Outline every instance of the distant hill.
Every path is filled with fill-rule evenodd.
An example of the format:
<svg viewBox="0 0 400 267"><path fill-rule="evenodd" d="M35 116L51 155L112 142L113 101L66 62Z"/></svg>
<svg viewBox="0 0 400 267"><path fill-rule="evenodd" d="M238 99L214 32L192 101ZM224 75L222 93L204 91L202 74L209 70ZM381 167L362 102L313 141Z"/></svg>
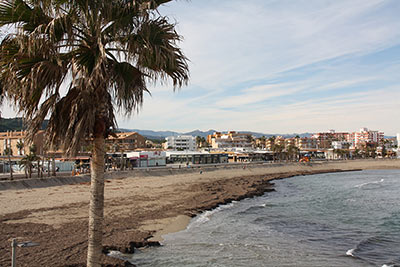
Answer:
<svg viewBox="0 0 400 267"><path fill-rule="evenodd" d="M23 122L23 119L18 117L16 118L0 118L0 132L13 131L19 131L27 129ZM46 128L48 124L48 120L45 120L42 126L42 130Z"/></svg>
<svg viewBox="0 0 400 267"><path fill-rule="evenodd" d="M165 138L166 137L170 136L187 135L198 136L206 138L208 135L212 134L218 130L213 130L211 129L207 131L196 130L189 132L185 132L163 131L144 130L136 129L126 129L120 128L119 131L124 131L128 132L132 131L136 132L149 139L154 140L160 140ZM298 133L290 134L269 134L247 131L238 131L241 133L248 133L252 135L257 138L264 136L268 138L272 136L282 136L286 138L295 137L297 134L301 137L309 137L313 134L311 133L306 133L296 134ZM223 133L227 133L229 131L218 131Z"/></svg>

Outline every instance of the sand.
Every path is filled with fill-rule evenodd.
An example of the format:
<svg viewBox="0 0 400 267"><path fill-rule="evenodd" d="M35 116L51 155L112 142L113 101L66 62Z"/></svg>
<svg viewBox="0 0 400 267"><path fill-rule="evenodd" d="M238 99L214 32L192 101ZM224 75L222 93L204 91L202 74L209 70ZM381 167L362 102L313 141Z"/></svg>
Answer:
<svg viewBox="0 0 400 267"><path fill-rule="evenodd" d="M345 170L368 169L400 169L400 160L357 160L307 164L292 163L288 164L272 164L242 165L229 168L225 167L211 171L206 168L196 169L180 174L137 177L137 173L132 173L132 178L115 178L106 180L105 193L105 224L104 245L106 249L116 249L122 252L132 252L135 247L148 244L142 241L162 241L162 234L184 230L191 218L202 211L214 208L219 204L263 194L265 191L272 190L269 180L307 174ZM89 183L28 189L0 191L0 247L2 252L0 256L0 266L10 265L10 239L16 237L41 243L39 247L20 249L18 256L18 266L84 266L86 253L88 204L89 196ZM120 262L104 256L104 263L116 267Z"/></svg>

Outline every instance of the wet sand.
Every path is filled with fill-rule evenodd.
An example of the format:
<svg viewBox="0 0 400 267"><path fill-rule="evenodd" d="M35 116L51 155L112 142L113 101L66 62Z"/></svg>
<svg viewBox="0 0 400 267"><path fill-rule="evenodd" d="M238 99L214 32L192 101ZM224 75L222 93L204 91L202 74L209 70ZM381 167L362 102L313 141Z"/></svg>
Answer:
<svg viewBox="0 0 400 267"><path fill-rule="evenodd" d="M247 165L211 170L205 168L169 175L158 174L154 176L138 176L134 172L126 178L107 179L105 189L105 203L104 244L105 250L113 249L131 253L136 247L149 244L155 246L164 234L184 229L192 217L203 211L231 201L259 195L273 189L270 180L315 173L367 169L400 169L400 160L359 160L324 163L302 164L277 164ZM37 247L18 248L17 258L18 266L84 266L86 262L87 224L89 193L89 183L38 188L0 191L0 262L0 266L9 266L11 257L10 246L11 238L17 237L24 241L30 240L41 244ZM123 262L104 256L103 260L105 266L124 266Z"/></svg>

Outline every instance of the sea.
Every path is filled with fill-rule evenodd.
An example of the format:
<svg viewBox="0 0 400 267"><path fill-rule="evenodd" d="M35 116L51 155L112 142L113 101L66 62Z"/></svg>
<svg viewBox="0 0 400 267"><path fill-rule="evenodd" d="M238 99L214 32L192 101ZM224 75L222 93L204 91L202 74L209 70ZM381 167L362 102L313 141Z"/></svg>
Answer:
<svg viewBox="0 0 400 267"><path fill-rule="evenodd" d="M274 181L276 191L267 193L262 196L231 203L203 213L192 219L186 230L166 235L161 247L144 249L134 253L130 261L139 267L148 266L276 266L378 266L383 267L400 266L400 170L367 170L359 171L300 176Z"/></svg>

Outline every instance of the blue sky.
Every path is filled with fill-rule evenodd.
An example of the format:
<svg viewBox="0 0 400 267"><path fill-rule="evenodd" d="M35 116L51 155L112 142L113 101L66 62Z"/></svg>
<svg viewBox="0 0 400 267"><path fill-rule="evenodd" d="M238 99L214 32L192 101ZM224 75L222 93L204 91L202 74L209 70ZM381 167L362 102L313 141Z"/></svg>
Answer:
<svg viewBox="0 0 400 267"><path fill-rule="evenodd" d="M316 132L331 129L339 131L355 131L362 127L384 131L388 136L400 132L400 127L397 120L400 116L400 1L395 0L196 0L178 0L163 6L159 12L178 22L177 29L184 39L180 45L189 59L191 79L189 85L176 92L168 84L151 86L152 96L147 96L140 112L129 118L118 116L119 127L126 128L185 131L197 129L236 130L247 130L268 133Z"/></svg>

